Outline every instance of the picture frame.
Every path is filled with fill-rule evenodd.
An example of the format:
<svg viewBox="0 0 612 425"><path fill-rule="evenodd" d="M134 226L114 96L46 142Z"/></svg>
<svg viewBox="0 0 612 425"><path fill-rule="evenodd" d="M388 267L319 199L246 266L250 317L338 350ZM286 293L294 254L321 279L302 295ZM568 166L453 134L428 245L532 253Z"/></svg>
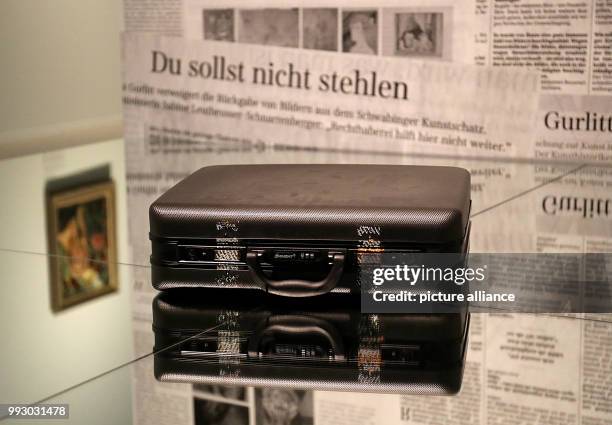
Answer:
<svg viewBox="0 0 612 425"><path fill-rule="evenodd" d="M84 185L47 194L48 237L50 265L51 307L56 312L92 299L118 290L116 227L115 196L114 183L109 181Z"/></svg>

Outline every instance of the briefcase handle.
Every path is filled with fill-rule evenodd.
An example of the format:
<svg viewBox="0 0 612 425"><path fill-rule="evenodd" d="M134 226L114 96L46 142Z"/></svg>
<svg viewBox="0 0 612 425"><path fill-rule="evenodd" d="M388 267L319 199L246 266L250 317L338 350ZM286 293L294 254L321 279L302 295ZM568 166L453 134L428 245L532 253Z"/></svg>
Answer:
<svg viewBox="0 0 612 425"><path fill-rule="evenodd" d="M296 279L276 280L268 278L261 269L259 262L259 257L263 255L264 250L258 249L248 249L246 256L246 263L255 280L264 286L268 293L289 297L306 297L328 293L336 286L341 279L344 267L345 255L343 252L329 252L328 255L331 259L332 264L329 273L322 280L314 281Z"/></svg>
<svg viewBox="0 0 612 425"><path fill-rule="evenodd" d="M266 320L264 324L258 328L250 338L248 345L248 356L254 358L259 356L261 346L265 343L266 339L276 339L286 336L300 337L303 338L315 336L322 338L328 342L333 352L333 360L345 360L345 355L343 341L340 333L333 325L328 322L318 318L308 316L292 315L280 315L273 316Z"/></svg>

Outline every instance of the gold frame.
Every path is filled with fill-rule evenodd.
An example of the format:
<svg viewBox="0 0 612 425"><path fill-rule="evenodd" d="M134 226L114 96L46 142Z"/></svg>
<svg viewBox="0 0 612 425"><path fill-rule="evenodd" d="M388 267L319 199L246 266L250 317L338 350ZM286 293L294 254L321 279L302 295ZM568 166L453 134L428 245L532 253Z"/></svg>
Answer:
<svg viewBox="0 0 612 425"><path fill-rule="evenodd" d="M51 306L53 311L60 311L83 302L118 290L117 254L116 235L115 194L113 181L108 181L50 194L47 197L48 233L48 240L50 265ZM63 283L60 273L57 242L58 226L58 213L59 209L89 202L101 198L106 198L107 235L108 255L107 254L109 282L102 288L96 289L89 292L64 298L63 291Z"/></svg>

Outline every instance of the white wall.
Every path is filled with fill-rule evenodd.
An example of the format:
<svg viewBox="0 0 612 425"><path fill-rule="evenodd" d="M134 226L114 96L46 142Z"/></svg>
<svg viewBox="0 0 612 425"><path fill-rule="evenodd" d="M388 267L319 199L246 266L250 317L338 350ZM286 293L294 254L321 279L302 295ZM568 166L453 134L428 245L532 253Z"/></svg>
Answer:
<svg viewBox="0 0 612 425"><path fill-rule="evenodd" d="M45 184L47 180L110 163L112 180L116 183L117 235L119 262L128 262L128 250L123 141L116 140L0 161L0 193L3 197L0 212L0 334L0 403L13 402L33 402L114 367L133 358L130 306L131 283L129 266L119 266L119 291L53 314L50 306L48 261L47 256L6 251L6 249L43 253L47 251L45 219ZM80 405L75 407L83 416L90 412L99 412L101 406L113 406L106 414L84 421L73 418L76 423L129 423L131 419L131 390L128 375L131 369L127 368L72 392L54 401L71 400Z"/></svg>
<svg viewBox="0 0 612 425"><path fill-rule="evenodd" d="M0 5L0 143L0 158L86 142L107 140L120 135L121 112L120 93L121 86L120 65L120 32L122 20L122 0L3 0Z"/></svg>
<svg viewBox="0 0 612 425"><path fill-rule="evenodd" d="M130 267L119 266L119 291L53 314L51 307L47 256L6 251L11 250L43 253L47 251L44 190L47 180L110 163L112 177L116 184L118 221L117 226L119 260L125 262L128 254L126 212L124 155L121 130L120 30L122 26L122 0L3 0L0 7L0 147L0 291L0 402L34 402L132 359L133 355L130 313ZM131 423L131 391L128 367L67 393L52 402L74 402L71 423ZM58 149L76 145L82 146L62 150Z"/></svg>

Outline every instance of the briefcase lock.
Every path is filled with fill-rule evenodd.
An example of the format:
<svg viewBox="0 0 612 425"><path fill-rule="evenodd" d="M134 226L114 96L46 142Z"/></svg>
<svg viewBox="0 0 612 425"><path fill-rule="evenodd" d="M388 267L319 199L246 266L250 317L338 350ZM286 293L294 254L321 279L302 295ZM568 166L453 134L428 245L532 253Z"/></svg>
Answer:
<svg viewBox="0 0 612 425"><path fill-rule="evenodd" d="M262 269L261 262L265 257L271 257L275 262L289 265L304 266L317 261L322 252L318 250L284 249L271 249L247 248L246 262L254 280L261 284L268 293L290 297L306 297L328 293L336 286L342 277L346 255L344 250L330 250L325 252L327 262L330 266L327 274L321 280L293 279L274 279L266 275Z"/></svg>
<svg viewBox="0 0 612 425"><path fill-rule="evenodd" d="M311 316L285 315L270 316L257 328L249 339L248 348L248 354L250 358L259 358L267 356L275 356L298 359L345 361L345 350L341 333L330 322Z"/></svg>

